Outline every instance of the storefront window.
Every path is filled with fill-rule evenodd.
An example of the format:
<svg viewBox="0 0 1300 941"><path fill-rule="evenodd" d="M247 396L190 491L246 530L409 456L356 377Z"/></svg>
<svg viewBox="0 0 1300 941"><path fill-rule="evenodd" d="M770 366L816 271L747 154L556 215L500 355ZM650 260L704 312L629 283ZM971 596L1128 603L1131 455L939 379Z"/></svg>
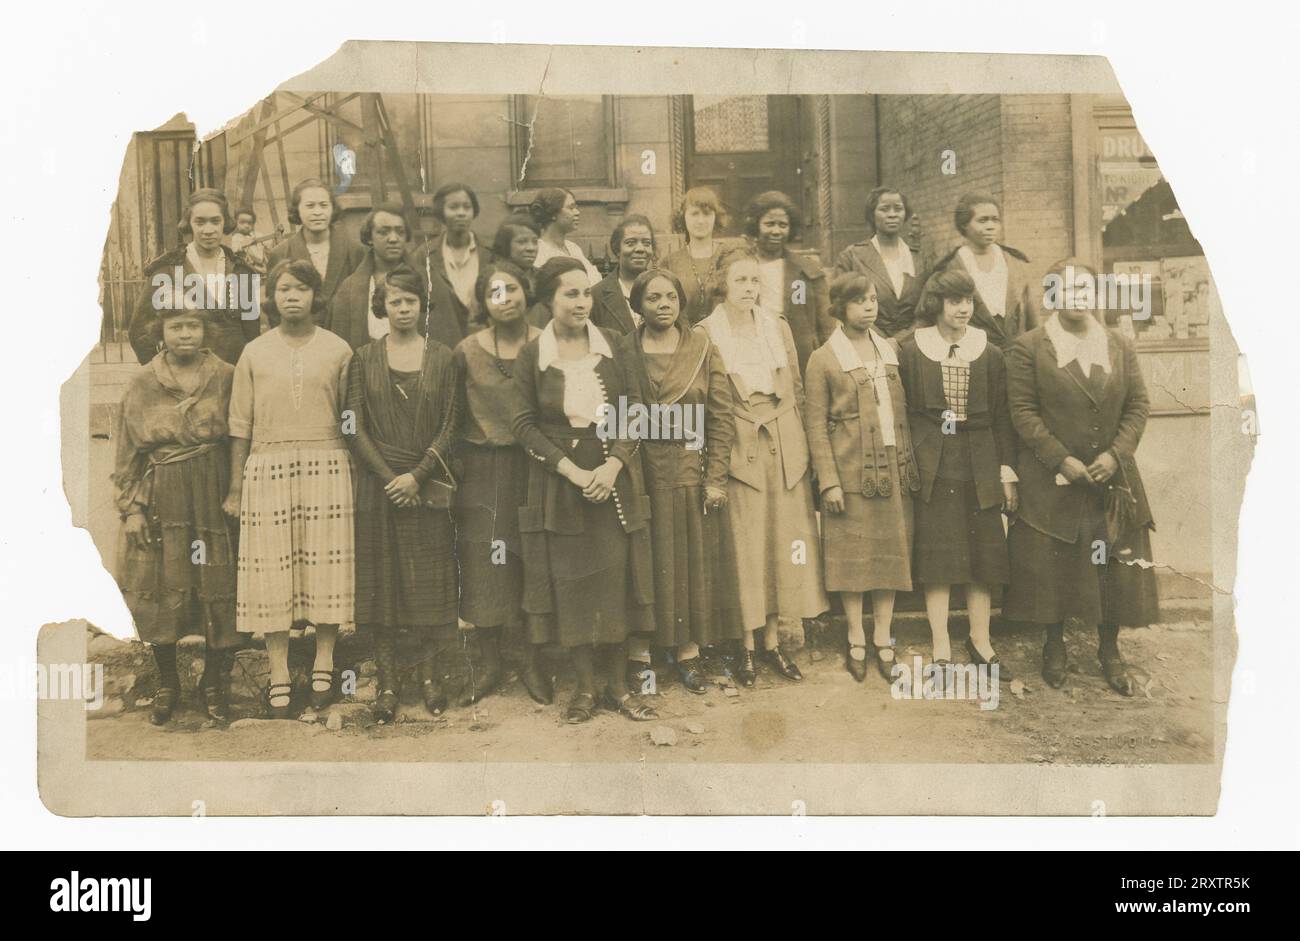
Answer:
<svg viewBox="0 0 1300 941"><path fill-rule="evenodd" d="M1208 269L1201 246L1192 235L1170 187L1138 131L1128 107L1098 108L1095 113L1099 145L1098 160L1103 271L1124 276L1129 285L1150 285L1142 307L1131 303L1108 311L1108 322L1145 342L1207 339L1212 294Z"/></svg>

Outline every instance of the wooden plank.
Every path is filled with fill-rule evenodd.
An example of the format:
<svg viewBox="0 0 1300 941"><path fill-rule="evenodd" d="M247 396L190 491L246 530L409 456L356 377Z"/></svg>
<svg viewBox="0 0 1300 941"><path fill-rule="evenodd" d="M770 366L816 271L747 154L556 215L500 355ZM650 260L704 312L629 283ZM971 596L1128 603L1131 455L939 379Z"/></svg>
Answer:
<svg viewBox="0 0 1300 941"><path fill-rule="evenodd" d="M413 197L402 164L396 137L382 100L382 95L376 94L374 98L374 104L385 151L392 165L394 175L402 197L402 203L410 224L415 227L417 219ZM412 238L416 233L412 232Z"/></svg>

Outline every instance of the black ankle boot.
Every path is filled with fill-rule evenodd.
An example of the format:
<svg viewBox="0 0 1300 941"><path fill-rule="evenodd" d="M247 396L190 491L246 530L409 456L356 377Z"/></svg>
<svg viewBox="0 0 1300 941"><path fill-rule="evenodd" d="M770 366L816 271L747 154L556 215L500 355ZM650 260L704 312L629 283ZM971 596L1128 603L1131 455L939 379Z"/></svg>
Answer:
<svg viewBox="0 0 1300 941"><path fill-rule="evenodd" d="M389 724L394 721L399 702L398 691L398 672L396 662L395 639L390 632L385 631L376 638L374 648L376 667L377 694L373 710L375 721Z"/></svg>
<svg viewBox="0 0 1300 941"><path fill-rule="evenodd" d="M554 700L554 690L553 685L540 664L540 652L537 646L532 644L525 644L525 662L519 677L532 700L540 705L551 705Z"/></svg>
<svg viewBox="0 0 1300 941"><path fill-rule="evenodd" d="M421 696L427 711L435 717L439 717L447 710L448 698L440 678L438 668L438 649L435 644L426 645L426 655L420 664L419 671L421 686Z"/></svg>
<svg viewBox="0 0 1300 941"><path fill-rule="evenodd" d="M500 653L500 633L498 628L479 628L475 630L478 637L481 659L481 670L475 671L471 670L468 687L460 701L460 705L467 706L478 702L496 690L500 683L502 672Z"/></svg>

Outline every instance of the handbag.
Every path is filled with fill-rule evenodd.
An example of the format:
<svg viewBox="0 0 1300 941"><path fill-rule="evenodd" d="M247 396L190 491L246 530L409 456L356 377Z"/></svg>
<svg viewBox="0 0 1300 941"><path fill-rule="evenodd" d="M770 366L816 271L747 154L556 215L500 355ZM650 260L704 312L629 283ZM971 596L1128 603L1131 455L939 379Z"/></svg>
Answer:
<svg viewBox="0 0 1300 941"><path fill-rule="evenodd" d="M1104 517L1107 543L1113 547L1120 545L1122 540L1131 532L1137 517L1138 504L1130 486L1123 459L1118 457L1118 471L1108 484L1104 497Z"/></svg>

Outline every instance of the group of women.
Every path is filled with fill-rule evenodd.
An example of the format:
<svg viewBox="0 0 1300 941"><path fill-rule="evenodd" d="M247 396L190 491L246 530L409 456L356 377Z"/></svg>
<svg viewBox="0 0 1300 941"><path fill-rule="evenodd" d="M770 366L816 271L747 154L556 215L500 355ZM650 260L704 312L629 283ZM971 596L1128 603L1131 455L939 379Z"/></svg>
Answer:
<svg viewBox="0 0 1300 941"><path fill-rule="evenodd" d="M482 654L461 701L474 702L500 685L502 629L523 629L523 686L541 704L556 696L542 650L563 648L577 680L564 717L577 724L604 707L637 721L657 717L634 678L655 647L668 654L685 689L707 690L702 650L721 648L739 685L753 687L759 662L792 681L801 671L779 642L779 620L819 618L837 593L847 620L845 666L860 683L873 666L891 681L895 657L891 625L896 594L921 587L932 633L933 681L940 686L953 656L947 626L951 586L964 586L972 662L1000 665L988 632L994 595L1005 586L1004 618L1046 625L1042 675L1059 687L1067 670L1062 624L1072 616L1098 624L1102 674L1116 691L1132 694L1117 629L1156 619L1154 576L1149 567L1151 518L1133 457L1149 410L1132 343L1099 322L1081 290L1079 307L1045 313L1031 304L1023 256L1002 244L998 202L986 195L963 196L953 216L963 243L923 278L918 257L901 236L911 214L904 194L881 186L866 199L871 238L845 249L829 273L790 248L801 227L797 207L783 193L761 193L745 211L744 241L723 241L724 209L709 189L690 189L672 223L686 244L662 261L650 220L628 214L609 238L613 270L603 278L569 236L581 217L571 192L545 189L487 245L472 232L479 199L464 183L441 187L432 203L442 234L419 246L400 206L379 205L365 218L358 247L331 229L336 209L327 187L312 179L295 188L289 213L303 228L271 253L262 321L252 327L214 299L159 305L142 298L130 331L144 368L123 395L115 480L125 539L120 585L161 675L151 719L166 723L178 703L177 638L199 632L208 639L199 696L210 718L226 720L228 653L250 634L263 634L271 663L265 706L272 717L291 715L290 628L315 625L309 703L319 709L339 695L333 648L342 622L370 637L377 666L376 718L391 722L399 700L401 634L415 639L421 699L434 715L448 708L438 657L469 624ZM237 271L238 261L219 239L234 223L220 191L192 193L182 227L191 241L157 262L203 273ZM657 404L651 432L608 436L602 415ZM704 414L702 449L668 416ZM871 596L872 643L864 631L865 596Z"/></svg>

